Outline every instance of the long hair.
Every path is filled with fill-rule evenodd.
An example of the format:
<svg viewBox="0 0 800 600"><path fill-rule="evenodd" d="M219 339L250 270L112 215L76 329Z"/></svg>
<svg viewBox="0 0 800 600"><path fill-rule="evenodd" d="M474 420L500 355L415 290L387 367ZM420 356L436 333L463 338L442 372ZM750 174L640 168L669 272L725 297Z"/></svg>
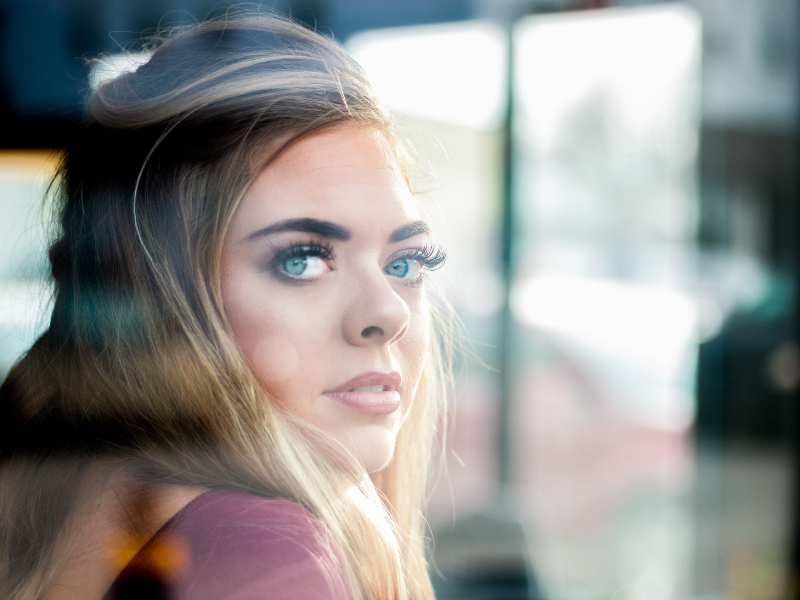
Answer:
<svg viewBox="0 0 800 600"><path fill-rule="evenodd" d="M223 239L240 199L257 175L287 146L308 134L343 125L374 128L384 133L404 169L408 163L386 112L380 107L360 67L334 43L295 24L272 17L244 16L202 23L150 44L151 58L136 70L100 85L86 100L86 123L77 143L65 153L53 187L59 218L59 234L49 253L56 290L50 326L11 370L0 391L0 599L31 600L39 595L58 560L53 544L72 508L80 475L91 462L111 455L120 463L135 465L159 482L232 489L300 502L324 524L342 552L354 598L433 598L426 564L422 508L429 463L445 403L441 337L432 332L427 364L389 466L372 481L338 441L278 408L252 373L233 338L223 311L220 290L220 258Z"/></svg>

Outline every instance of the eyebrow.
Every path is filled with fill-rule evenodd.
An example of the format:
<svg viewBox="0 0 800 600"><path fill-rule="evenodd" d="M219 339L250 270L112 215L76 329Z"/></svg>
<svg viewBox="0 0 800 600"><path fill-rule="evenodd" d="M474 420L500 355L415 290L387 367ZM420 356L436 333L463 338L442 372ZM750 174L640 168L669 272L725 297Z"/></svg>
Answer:
<svg viewBox="0 0 800 600"><path fill-rule="evenodd" d="M282 221L267 227L258 230L249 235L244 241L248 241L276 233L288 231L296 231L316 234L325 237L345 241L350 239L352 234L349 230L341 226L331 222L310 218L302 218Z"/></svg>
<svg viewBox="0 0 800 600"><path fill-rule="evenodd" d="M282 221L256 231L246 237L244 241L248 241L281 232L294 231L317 234L323 237L346 241L352 237L351 231L346 228L332 222L310 218L301 218ZM389 243L402 241L417 235L429 233L430 229L424 221L419 220L397 228L389 237Z"/></svg>
<svg viewBox="0 0 800 600"><path fill-rule="evenodd" d="M430 230L428 226L424 221L418 220L403 226L395 230L390 236L389 241L392 242L397 242L402 241L420 234L427 234Z"/></svg>

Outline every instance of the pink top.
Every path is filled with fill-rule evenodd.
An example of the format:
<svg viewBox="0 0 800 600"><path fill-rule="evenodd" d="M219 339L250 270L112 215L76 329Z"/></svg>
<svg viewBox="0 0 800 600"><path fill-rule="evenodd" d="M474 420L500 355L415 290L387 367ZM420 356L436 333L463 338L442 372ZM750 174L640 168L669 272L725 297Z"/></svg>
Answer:
<svg viewBox="0 0 800 600"><path fill-rule="evenodd" d="M128 564L102 600L119 600L144 597L168 600L344 600L351 598L339 551L328 532L315 517L300 505L281 499L271 499L225 490L215 490L200 495L171 518Z"/></svg>

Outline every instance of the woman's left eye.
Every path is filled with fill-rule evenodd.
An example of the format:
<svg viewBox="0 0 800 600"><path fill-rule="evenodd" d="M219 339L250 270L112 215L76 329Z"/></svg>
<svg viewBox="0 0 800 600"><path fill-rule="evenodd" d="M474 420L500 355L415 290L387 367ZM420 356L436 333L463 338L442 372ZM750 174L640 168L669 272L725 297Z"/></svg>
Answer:
<svg viewBox="0 0 800 600"><path fill-rule="evenodd" d="M387 265L384 270L387 274L401 279L413 281L419 278L422 268L422 264L420 260L408 257L402 257L394 260Z"/></svg>

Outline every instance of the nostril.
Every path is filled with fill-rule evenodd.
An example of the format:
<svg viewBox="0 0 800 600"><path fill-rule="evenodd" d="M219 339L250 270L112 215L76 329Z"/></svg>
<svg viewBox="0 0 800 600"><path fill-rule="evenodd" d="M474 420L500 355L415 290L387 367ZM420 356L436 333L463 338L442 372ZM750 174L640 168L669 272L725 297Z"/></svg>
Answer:
<svg viewBox="0 0 800 600"><path fill-rule="evenodd" d="M378 337L383 335L383 331L380 327L374 326L370 326L362 330L361 335L364 338Z"/></svg>

